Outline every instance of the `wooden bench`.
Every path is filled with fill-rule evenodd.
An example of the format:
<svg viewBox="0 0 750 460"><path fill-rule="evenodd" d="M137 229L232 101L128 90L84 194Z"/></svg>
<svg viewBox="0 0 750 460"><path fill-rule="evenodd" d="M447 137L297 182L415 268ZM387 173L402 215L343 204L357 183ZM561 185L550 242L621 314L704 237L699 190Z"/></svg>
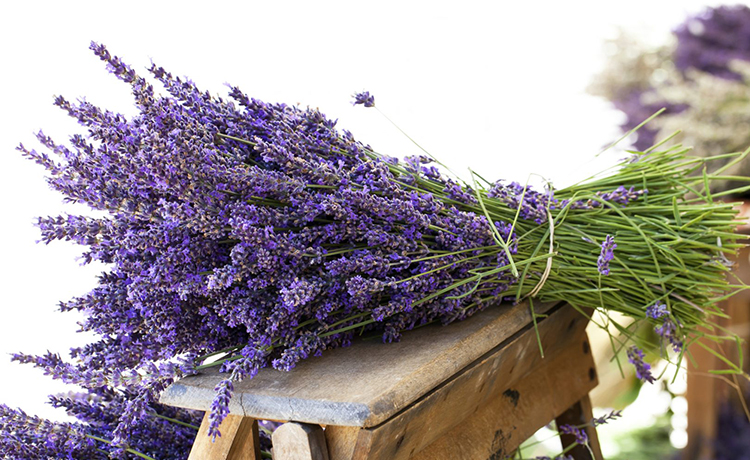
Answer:
<svg viewBox="0 0 750 460"><path fill-rule="evenodd" d="M377 340L360 340L351 347L326 351L322 357L307 359L289 373L266 368L254 378L237 384L230 405L230 414L221 426L222 436L214 442L206 435L208 420L206 415L190 455L190 460L260 460L257 419L287 421L273 433L273 453L275 460L411 459L415 460L504 459L535 432L555 419L560 424L582 425L593 419L588 393L598 382L585 329L588 319L566 304L536 304L537 315L548 315L538 320L538 328L545 354L541 358L528 304L494 306L468 319L445 327L435 324L405 333L400 343L384 344ZM172 384L160 398L164 404L207 411L214 396L214 387L222 377L213 369ZM595 430L586 427L591 449L579 445L567 453L579 459L602 459ZM573 435L561 436L563 446L575 443Z"/></svg>

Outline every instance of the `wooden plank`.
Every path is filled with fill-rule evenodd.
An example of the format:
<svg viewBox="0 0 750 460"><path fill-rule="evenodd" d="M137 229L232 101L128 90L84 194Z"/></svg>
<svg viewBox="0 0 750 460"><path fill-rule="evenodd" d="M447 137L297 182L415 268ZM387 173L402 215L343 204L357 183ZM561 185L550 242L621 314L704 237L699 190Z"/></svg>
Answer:
<svg viewBox="0 0 750 460"><path fill-rule="evenodd" d="M556 418L556 423L558 427L565 425L579 426L591 423L593 416L591 401L587 393L583 398L574 404ZM585 430L589 444L589 448L581 445L577 445L567 452L576 460L602 460L602 456L601 449L596 431L593 425L586 425ZM576 444L576 439L574 435L568 434L561 434L560 437L563 449L571 445Z"/></svg>
<svg viewBox="0 0 750 460"><path fill-rule="evenodd" d="M722 325L738 335L744 341L742 351L746 357L750 352L750 313L750 290L743 290L726 301L724 311L728 314L729 318L724 320ZM743 282L750 285L750 247L745 247L739 251L738 255L731 260L736 263L732 273ZM739 361L739 354L737 349L732 347L727 347L726 352L729 358L738 363ZM744 359L744 371L750 374L750 359ZM738 400L733 401L739 405ZM747 384L744 389L747 390ZM733 397L737 397L736 393Z"/></svg>
<svg viewBox="0 0 750 460"><path fill-rule="evenodd" d="M504 460L515 452L519 445L541 428L574 404L596 384L596 376L588 372L594 364L591 355L583 352L572 342L566 349L552 357L547 356L540 365L499 395L486 402L454 428L440 436L435 442L411 456L409 460L453 460L457 459Z"/></svg>
<svg viewBox="0 0 750 460"><path fill-rule="evenodd" d="M583 374L575 377L577 384L570 385L571 390L579 391L575 398L544 420L542 425L580 398L597 383L589 348L583 344L587 319L570 307L566 306L551 313L549 317L539 322L539 333L547 355L544 359L540 357L535 330L530 326L502 343L419 401L387 422L377 427L361 431L355 451L354 459L387 459L392 460L407 459L451 431L457 425L472 417L492 400L500 397L517 402L521 389L513 386L527 374L547 362L554 360L554 356L569 348L573 349L579 361L573 368ZM544 380L547 392L559 386L559 382ZM533 399L525 398L525 408L535 408Z"/></svg>
<svg viewBox="0 0 750 460"><path fill-rule="evenodd" d="M353 457L356 446L358 436L361 430L361 427L355 427L328 425L324 432L330 460L349 460Z"/></svg>
<svg viewBox="0 0 750 460"><path fill-rule="evenodd" d="M228 415L220 426L221 436L214 441L207 433L210 422L208 412L203 419L189 456L188 460L260 460L260 446L257 420L234 415Z"/></svg>
<svg viewBox="0 0 750 460"><path fill-rule="evenodd" d="M685 460L695 460L714 457L714 449L718 428L719 407L728 402L738 408L742 407L739 398L744 398L748 389L748 381L744 379L735 380L741 388L740 392L716 376L708 374L708 371L726 368L713 354L694 344L690 349L696 364L688 363L687 381L688 421L688 443L681 456ZM720 307L730 318L719 319L720 325L737 334L743 339L742 352L746 357L750 351L748 344L750 337L750 291L744 290L721 303ZM750 283L750 248L745 247L731 260L736 263L732 274L745 283ZM724 345L720 351L713 342L704 341L704 343L734 362L739 364L739 351L736 347ZM750 371L750 360L744 359L745 372ZM730 281L736 282L731 276Z"/></svg>
<svg viewBox="0 0 750 460"><path fill-rule="evenodd" d="M697 345L689 347L697 367L688 364L687 386L688 414L688 443L682 454L682 458L688 460L699 460L713 458L714 444L717 428L717 419L719 402L717 396L717 377L708 374L709 370L718 369L719 360L708 351ZM714 346L709 342L705 342L708 346Z"/></svg>
<svg viewBox="0 0 750 460"><path fill-rule="evenodd" d="M371 427L381 423L409 405L530 323L531 319L528 303L514 305L505 304L494 306L465 320L448 326L432 325L405 333L400 343L382 344L379 340L359 341L351 347L329 350L320 357L305 360L289 373L264 368L256 377L235 384L235 394L229 405L230 412L260 419L280 419L327 425ZM161 403L184 408L207 410L214 397L214 388L222 376L213 368L194 376L187 377L170 386L161 396ZM550 311L554 304L539 304L535 307L540 314Z"/></svg>
<svg viewBox="0 0 750 460"><path fill-rule="evenodd" d="M258 421L244 416L235 436L235 442L233 443L228 456L228 460L260 460L261 458Z"/></svg>
<svg viewBox="0 0 750 460"><path fill-rule="evenodd" d="M314 425L291 422L282 425L275 430L272 435L273 451L273 456L274 460L329 460L328 451L323 430L319 425Z"/></svg>

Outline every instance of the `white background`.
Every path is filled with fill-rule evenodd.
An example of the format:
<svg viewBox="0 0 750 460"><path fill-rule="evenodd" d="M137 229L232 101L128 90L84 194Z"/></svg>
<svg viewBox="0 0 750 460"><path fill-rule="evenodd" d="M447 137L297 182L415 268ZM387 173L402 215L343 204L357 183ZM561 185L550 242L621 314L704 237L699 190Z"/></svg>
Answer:
<svg viewBox="0 0 750 460"><path fill-rule="evenodd" d="M88 49L90 39L101 42L143 74L151 59L177 75L186 75L213 93L225 94L225 81L238 85L247 93L261 100L315 106L377 150L396 156L416 153L416 149L375 111L351 106L351 93L367 89L375 95L377 105L429 151L459 172L471 166L489 179L524 179L533 172L551 179L559 187L618 160L624 154L614 150L591 162L604 145L616 139L619 116L607 103L585 94L585 89L604 60L604 40L616 36L619 26L654 42L663 41L673 27L707 3L695 1L480 2L432 1L418 2L196 2L128 1L127 7L115 8L108 2L4 2L0 8L0 240L3 249L0 276L0 402L57 419L62 415L45 405L47 394L64 390L32 367L9 363L9 352L43 353L48 349L65 355L69 347L86 343L87 337L75 333L77 316L55 312L57 302L88 292L101 266L80 266L76 259L81 250L68 243L36 244L39 234L33 224L35 217L81 211L61 204L61 196L47 189L41 168L13 151L20 141L37 148L33 133L41 128L61 142L79 127L51 102L57 93L73 100L80 97L126 115L135 113L127 86L117 81Z"/></svg>

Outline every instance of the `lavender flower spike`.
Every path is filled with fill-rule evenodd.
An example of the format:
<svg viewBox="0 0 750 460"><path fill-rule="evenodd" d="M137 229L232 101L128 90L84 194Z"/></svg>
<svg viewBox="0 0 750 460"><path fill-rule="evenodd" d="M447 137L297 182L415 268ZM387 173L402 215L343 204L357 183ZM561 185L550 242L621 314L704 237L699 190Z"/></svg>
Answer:
<svg viewBox="0 0 750 460"><path fill-rule="evenodd" d="M601 246L601 252L597 262L599 274L600 273L605 276L610 274L609 265L610 261L614 260L614 250L618 245L614 242L614 238L608 234L605 240Z"/></svg>
<svg viewBox="0 0 750 460"><path fill-rule="evenodd" d="M216 394L211 406L210 423L208 431L208 435L211 436L213 441L215 441L216 437L222 435L219 431L219 426L229 413L228 405L232 396L233 386L231 379L226 379L219 382L215 389Z"/></svg>
<svg viewBox="0 0 750 460"><path fill-rule="evenodd" d="M609 413L597 418L598 417L592 418L592 425L595 427L604 424L608 423L610 420L614 420L622 416L622 410L614 410Z"/></svg>
<svg viewBox="0 0 750 460"><path fill-rule="evenodd" d="M636 372L636 376L641 380L652 383L656 380L651 373L651 366L643 361L644 355L643 351L635 346L631 346L627 351L628 361L635 366Z"/></svg>
<svg viewBox="0 0 750 460"><path fill-rule="evenodd" d="M363 104L366 108L375 107L374 96L370 95L369 91L364 91L359 93L354 94L354 100L353 105Z"/></svg>

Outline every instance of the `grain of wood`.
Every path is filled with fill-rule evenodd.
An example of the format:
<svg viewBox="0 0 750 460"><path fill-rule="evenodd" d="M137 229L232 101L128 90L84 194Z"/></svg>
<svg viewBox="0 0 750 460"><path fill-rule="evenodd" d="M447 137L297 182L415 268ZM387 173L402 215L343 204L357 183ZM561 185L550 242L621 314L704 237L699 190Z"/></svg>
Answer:
<svg viewBox="0 0 750 460"><path fill-rule="evenodd" d="M208 412L203 419L189 456L188 460L260 460L260 453L258 427L257 420L234 415L228 415L220 426L221 436L214 440L207 434L210 422Z"/></svg>
<svg viewBox="0 0 750 460"><path fill-rule="evenodd" d="M750 385L746 379L736 379L740 391L714 375L710 375L708 371L726 368L712 353L695 344L689 348L693 358L687 367L688 437L688 443L681 455L682 460L700 460L714 457L714 448L718 431L718 408L727 403L739 410L742 406L740 399L745 397ZM734 347L725 345L718 349L715 343L708 341L704 343L734 362L740 363L740 352L747 356L750 352L750 291L746 290L738 293L721 303L720 308L728 317L719 320L721 326L738 335L743 340L741 351ZM735 264L732 274L745 283L750 283L750 248L746 247L739 251L738 256L731 258ZM744 359L744 372L750 372L750 360ZM731 381L733 376L726 376Z"/></svg>
<svg viewBox="0 0 750 460"><path fill-rule="evenodd" d="M585 354L577 346L570 346L553 356L547 356L539 366L497 396L485 403L453 429L440 436L435 442L411 456L409 460L453 460L457 459L488 460L503 460L514 453L518 446L540 428L564 412L597 384L596 379L590 379L589 370L594 364L590 354Z"/></svg>
<svg viewBox="0 0 750 460"><path fill-rule="evenodd" d="M356 459L372 458L376 459L405 460L443 436L468 417L472 416L492 399L500 396L527 374L570 346L575 349L576 355L584 356L583 348L580 343L584 333L586 319L572 308L566 306L555 311L539 323L538 329L547 357L542 359L539 352L535 330L529 328L515 335L489 352L470 366L410 407L387 422L375 428L365 430L359 435L363 437L366 431L371 433L371 446L369 452L362 452ZM586 380L585 391L580 385L571 388L582 391L575 400L579 399L591 388L595 386L591 356L587 353L586 366L579 378ZM549 382L546 392L559 386L559 382ZM552 420L551 415L542 425Z"/></svg>
<svg viewBox="0 0 750 460"><path fill-rule="evenodd" d="M353 427L328 425L324 431L330 460L350 460L353 456L356 446L357 441L361 428L359 427Z"/></svg>
<svg viewBox="0 0 750 460"><path fill-rule="evenodd" d="M328 451L325 437L322 426L291 422L287 422L276 429L272 434L273 454L275 460L329 460Z"/></svg>
<svg viewBox="0 0 750 460"><path fill-rule="evenodd" d="M360 341L351 347L328 350L320 357L313 357L301 362L289 373L264 368L256 377L235 384L235 393L229 405L230 413L238 415L242 414L258 419L278 419L330 425L371 427L382 423L409 405L530 323L531 319L528 303L514 305L505 304L491 307L463 321L454 323L447 327L432 325L405 333L399 343L383 344L378 340ZM213 401L215 384L224 377L215 369L208 369L198 375L186 377L170 386L160 397L163 404L206 411ZM537 313L546 313L555 304L536 304Z"/></svg>

